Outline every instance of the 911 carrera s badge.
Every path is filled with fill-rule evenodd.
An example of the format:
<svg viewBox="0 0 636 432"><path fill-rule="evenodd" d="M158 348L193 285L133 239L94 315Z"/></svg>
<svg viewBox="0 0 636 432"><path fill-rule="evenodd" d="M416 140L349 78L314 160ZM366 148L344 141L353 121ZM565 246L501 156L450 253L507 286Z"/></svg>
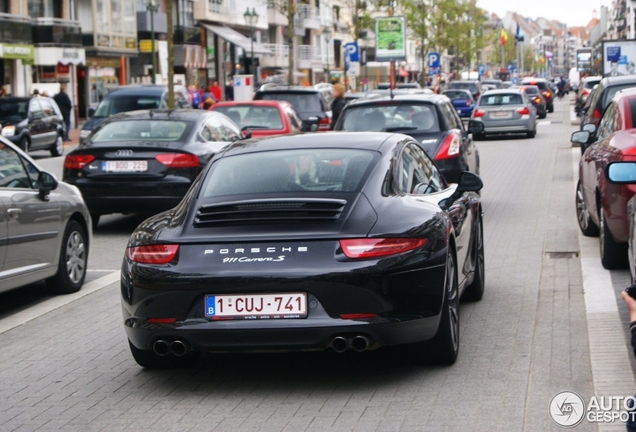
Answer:
<svg viewBox="0 0 636 432"><path fill-rule="evenodd" d="M286 255L280 255L276 257L248 257L244 256L240 257L227 257L223 258L223 263L242 263L265 262L277 262L284 261Z"/></svg>

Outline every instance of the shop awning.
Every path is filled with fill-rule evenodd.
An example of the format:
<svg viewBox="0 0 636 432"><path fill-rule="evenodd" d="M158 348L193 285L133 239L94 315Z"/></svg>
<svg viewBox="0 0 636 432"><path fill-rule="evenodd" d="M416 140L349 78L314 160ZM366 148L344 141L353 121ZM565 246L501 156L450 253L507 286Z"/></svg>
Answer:
<svg viewBox="0 0 636 432"><path fill-rule="evenodd" d="M227 27L200 23L203 27L229 42L242 48L249 54L252 48L252 44L249 38L231 28ZM261 44L254 42L253 47L255 54L268 54L273 55L273 52Z"/></svg>

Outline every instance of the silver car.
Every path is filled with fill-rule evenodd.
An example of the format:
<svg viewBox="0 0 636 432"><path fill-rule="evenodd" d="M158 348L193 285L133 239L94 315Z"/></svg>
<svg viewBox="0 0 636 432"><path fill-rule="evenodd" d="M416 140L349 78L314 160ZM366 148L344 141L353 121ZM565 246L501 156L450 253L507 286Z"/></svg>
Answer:
<svg viewBox="0 0 636 432"><path fill-rule="evenodd" d="M487 134L516 133L524 133L530 138L534 138L536 134L536 109L529 100L525 92L519 89L499 89L485 92L480 97L471 119L477 122L481 122L484 127L484 132L474 135L474 139L478 139L482 138Z"/></svg>
<svg viewBox="0 0 636 432"><path fill-rule="evenodd" d="M83 284L86 274L88 257L92 234L90 215L79 190L75 187L56 180L53 175L40 170L32 159L16 146L3 137L0 137L0 293L44 279L52 291L59 293L77 292Z"/></svg>

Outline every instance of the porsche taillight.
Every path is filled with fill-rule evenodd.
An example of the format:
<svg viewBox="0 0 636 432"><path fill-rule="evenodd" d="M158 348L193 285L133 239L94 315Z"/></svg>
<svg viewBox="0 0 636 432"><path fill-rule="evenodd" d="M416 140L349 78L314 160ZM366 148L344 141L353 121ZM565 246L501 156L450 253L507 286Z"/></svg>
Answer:
<svg viewBox="0 0 636 432"><path fill-rule="evenodd" d="M78 154L70 154L65 157L63 168L66 169L73 169L77 170L82 169L86 165L93 161L96 158L92 155Z"/></svg>
<svg viewBox="0 0 636 432"><path fill-rule="evenodd" d="M345 255L349 258L363 259L364 258L378 258L393 255L410 251L417 249L423 246L427 243L427 239L419 238L362 238L358 239L346 239L340 240L340 245Z"/></svg>
<svg viewBox="0 0 636 432"><path fill-rule="evenodd" d="M460 152L460 147L461 143L459 137L451 132L444 140L441 145L434 158L436 160L440 160L458 156Z"/></svg>
<svg viewBox="0 0 636 432"><path fill-rule="evenodd" d="M128 247L126 250L126 257L133 262L145 264L166 264L172 261L175 257L178 251L179 247L178 245L170 244L159 244L157 245L149 245L133 247Z"/></svg>

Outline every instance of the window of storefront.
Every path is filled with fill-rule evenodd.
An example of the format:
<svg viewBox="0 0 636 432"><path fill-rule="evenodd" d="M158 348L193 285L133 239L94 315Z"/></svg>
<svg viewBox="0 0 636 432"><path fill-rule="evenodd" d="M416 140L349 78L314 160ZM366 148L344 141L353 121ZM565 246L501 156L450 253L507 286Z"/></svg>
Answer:
<svg viewBox="0 0 636 432"><path fill-rule="evenodd" d="M62 9L61 11L62 2L58 1L50 0L28 0L28 8L29 16L39 18L62 18Z"/></svg>

